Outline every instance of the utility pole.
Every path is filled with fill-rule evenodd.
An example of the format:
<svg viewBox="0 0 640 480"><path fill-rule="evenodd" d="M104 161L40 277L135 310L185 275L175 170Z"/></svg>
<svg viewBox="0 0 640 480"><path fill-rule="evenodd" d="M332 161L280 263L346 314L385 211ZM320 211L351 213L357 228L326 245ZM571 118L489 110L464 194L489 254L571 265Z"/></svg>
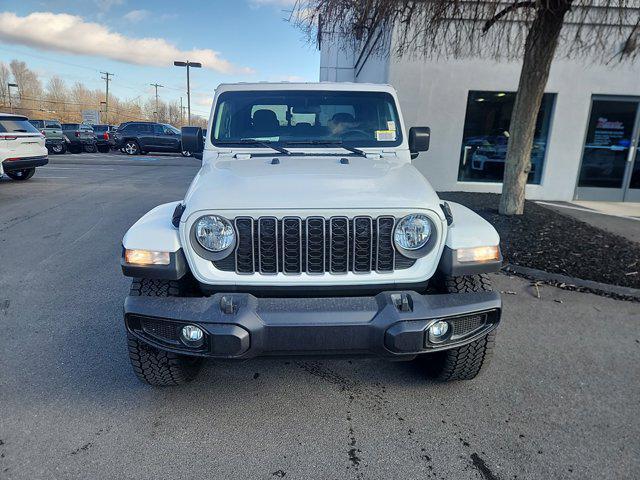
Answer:
<svg viewBox="0 0 640 480"><path fill-rule="evenodd" d="M108 126L109 122L108 112L109 92L109 85L110 77L114 76L114 74L113 73L105 72L99 72L105 75L104 76L100 77L106 81L106 88L105 109L105 122Z"/></svg>
<svg viewBox="0 0 640 480"><path fill-rule="evenodd" d="M190 96L190 84L189 71L190 67L195 68L201 68L202 64L198 62L192 62L188 61L174 61L174 66L186 67L187 79L187 98L188 120L189 126L191 123Z"/></svg>
<svg viewBox="0 0 640 480"><path fill-rule="evenodd" d="M180 118L181 126L184 125L184 111L183 102L183 98L181 95L180 100Z"/></svg>
<svg viewBox="0 0 640 480"><path fill-rule="evenodd" d="M163 88L164 86L157 83L153 83L155 84L149 84L154 87L155 87L155 110L156 122L159 121L159 117L158 100L158 88Z"/></svg>

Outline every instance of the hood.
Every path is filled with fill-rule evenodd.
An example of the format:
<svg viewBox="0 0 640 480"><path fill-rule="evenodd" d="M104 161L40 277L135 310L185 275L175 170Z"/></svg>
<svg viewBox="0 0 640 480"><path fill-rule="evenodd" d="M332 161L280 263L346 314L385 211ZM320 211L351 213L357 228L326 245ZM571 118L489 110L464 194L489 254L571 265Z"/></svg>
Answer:
<svg viewBox="0 0 640 480"><path fill-rule="evenodd" d="M225 158L204 165L194 180L185 198L188 213L203 210L244 210L295 209L383 209L428 208L437 205L439 200L430 184L410 163L393 157L376 159L360 157L348 157L348 163L341 163L341 156L281 156L278 163L272 164L272 156L245 159Z"/></svg>

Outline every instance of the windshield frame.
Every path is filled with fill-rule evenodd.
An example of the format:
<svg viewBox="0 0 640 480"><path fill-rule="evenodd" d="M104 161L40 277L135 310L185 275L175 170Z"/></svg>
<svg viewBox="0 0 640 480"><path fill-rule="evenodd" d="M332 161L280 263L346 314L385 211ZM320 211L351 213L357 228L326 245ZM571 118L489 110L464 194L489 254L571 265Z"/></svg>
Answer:
<svg viewBox="0 0 640 480"><path fill-rule="evenodd" d="M226 90L216 95L215 102L215 108L211 119L208 137L214 148L236 148L249 149L253 148L262 149L267 147L253 147L244 142L229 140L215 138L215 122L218 117L221 106L227 96L246 93L258 93L265 96L274 95L282 95L290 93L299 94L333 93L344 94L354 93L359 94L370 94L384 97L390 104L396 123L396 139L392 141L378 141L376 145L361 145L365 141L357 139L345 141L340 139L333 139L328 137L324 139L315 138L309 139L309 143L305 142L303 138L298 138L286 140L270 141L273 146L291 148L290 142L296 143L293 148L320 150L335 149L344 149L337 143L331 146L333 142L337 141L358 149L385 149L401 147L405 141L402 118L397 103L396 97L386 90L346 90L316 89L308 90L303 88L299 89L282 89L274 88L267 90Z"/></svg>

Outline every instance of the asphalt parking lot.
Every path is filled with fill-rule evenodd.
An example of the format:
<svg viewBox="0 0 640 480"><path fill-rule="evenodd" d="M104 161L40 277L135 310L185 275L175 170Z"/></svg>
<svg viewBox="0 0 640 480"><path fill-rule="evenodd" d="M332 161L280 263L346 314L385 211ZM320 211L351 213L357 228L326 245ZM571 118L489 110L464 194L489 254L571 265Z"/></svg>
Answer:
<svg viewBox="0 0 640 480"><path fill-rule="evenodd" d="M640 305L543 286L537 290L524 280L503 275L493 276L495 288L504 292L504 314L493 362L488 370L474 381L441 385L428 382L413 364L387 362L375 359L353 360L278 359L208 364L196 382L180 388L153 389L138 382L129 365L121 316L129 281L121 275L119 263L122 236L130 225L155 205L181 198L197 169L198 160L172 156L126 157L119 155L87 154L56 156L27 183L0 179L0 371L0 479L202 478L381 479L640 479Z"/></svg>

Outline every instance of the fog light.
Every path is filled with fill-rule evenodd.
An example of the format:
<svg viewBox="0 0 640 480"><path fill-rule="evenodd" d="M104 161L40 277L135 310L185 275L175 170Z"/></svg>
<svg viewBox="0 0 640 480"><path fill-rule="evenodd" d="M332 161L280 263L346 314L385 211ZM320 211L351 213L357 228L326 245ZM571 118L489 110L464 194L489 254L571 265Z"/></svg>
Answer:
<svg viewBox="0 0 640 480"><path fill-rule="evenodd" d="M193 347L197 347L202 345L204 337L204 333L202 329L197 326L193 325L187 325L182 328L181 333L181 340L188 346Z"/></svg>
<svg viewBox="0 0 640 480"><path fill-rule="evenodd" d="M433 343L438 343L444 341L448 337L449 327L449 323L445 321L437 321L429 327L428 331L429 337L429 341Z"/></svg>

